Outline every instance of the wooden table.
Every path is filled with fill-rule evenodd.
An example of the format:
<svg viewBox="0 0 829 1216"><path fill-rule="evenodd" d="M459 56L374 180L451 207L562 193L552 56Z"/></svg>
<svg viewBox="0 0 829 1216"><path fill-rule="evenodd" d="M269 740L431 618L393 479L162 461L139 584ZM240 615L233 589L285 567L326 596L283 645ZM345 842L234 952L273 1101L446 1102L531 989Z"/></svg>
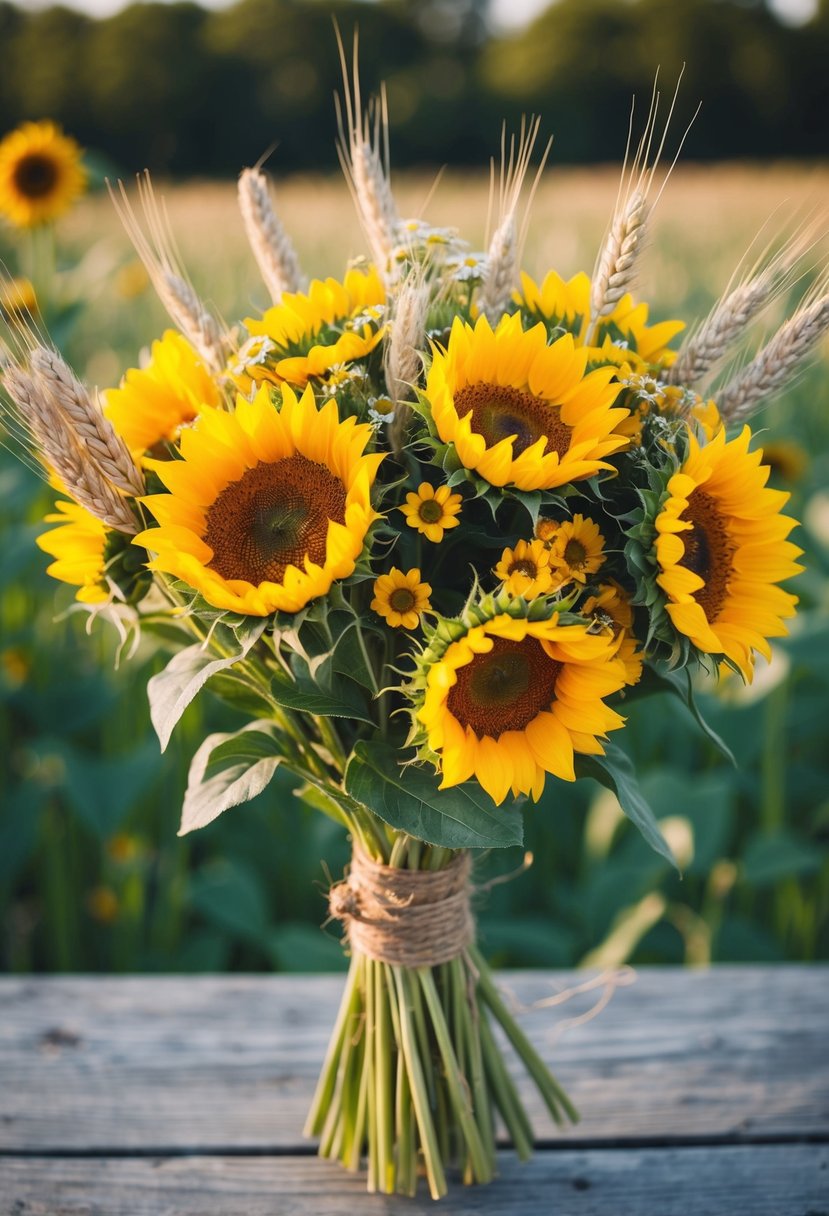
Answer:
<svg viewBox="0 0 829 1216"><path fill-rule="evenodd" d="M334 1014L342 977L10 978L0 979L0 1213L18 1216L219 1216L333 1216L434 1211L426 1194L416 1201L365 1195L362 1180L316 1158L299 1134ZM504 1149L498 1179L487 1188L455 1188L441 1208L455 1216L528 1213L534 1216L829 1216L829 969L817 967L721 967L707 972L667 969L641 970L597 1018L564 1026L596 1001L596 991L552 1009L546 1004L522 1014L522 1022L584 1112L581 1124L566 1135L558 1134L531 1100L540 1150L526 1167ZM584 980L584 975L534 972L502 975L504 988L525 1007Z"/></svg>

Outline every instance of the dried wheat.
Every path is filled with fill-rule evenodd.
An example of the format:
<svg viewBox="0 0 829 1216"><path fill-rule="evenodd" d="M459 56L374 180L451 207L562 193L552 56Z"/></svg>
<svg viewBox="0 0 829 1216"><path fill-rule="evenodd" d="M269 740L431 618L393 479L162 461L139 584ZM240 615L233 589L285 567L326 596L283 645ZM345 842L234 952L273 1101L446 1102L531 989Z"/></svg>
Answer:
<svg viewBox="0 0 829 1216"><path fill-rule="evenodd" d="M422 271L416 271L405 280L396 297L385 354L385 378L394 406L394 418L389 431L393 449L398 454L402 449L411 412L407 402L411 399L414 388L422 369L421 352L425 345L426 324L429 301L429 290Z"/></svg>
<svg viewBox="0 0 829 1216"><path fill-rule="evenodd" d="M54 350L39 346L31 355L30 366L35 379L41 379L45 395L50 396L55 406L71 425L80 444L85 447L104 475L113 485L128 495L137 496L145 492L144 478L134 462L126 445L83 385L79 382L63 359Z"/></svg>
<svg viewBox="0 0 829 1216"><path fill-rule="evenodd" d="M541 121L534 117L528 124L522 121L517 143L512 136L507 151L506 130L502 132L498 222L487 249L486 270L480 289L479 307L494 326L509 307L517 279L522 248L526 234L526 220L519 233L517 215L520 199ZM527 213L548 157L552 142L548 142L535 177L526 209ZM490 211L494 193L494 163L491 167L491 180Z"/></svg>
<svg viewBox="0 0 829 1216"><path fill-rule="evenodd" d="M173 321L214 371L224 367L228 354L229 342L220 323L203 303L183 271L166 214L155 195L148 172L137 178L139 196L147 229L147 234L136 216L122 181L118 183L118 194L110 185L110 194L117 212L147 272L159 298Z"/></svg>
<svg viewBox="0 0 829 1216"><path fill-rule="evenodd" d="M127 503L104 476L97 465L82 448L71 425L61 411L55 407L53 394L46 390L42 377L33 375L14 364L6 367L3 373L3 386L18 410L20 420L30 433L37 449L46 463L59 478L73 499L108 526L130 535L136 534L139 529L133 513Z"/></svg>
<svg viewBox="0 0 829 1216"><path fill-rule="evenodd" d="M274 304L278 304L284 292L297 292L303 281L298 255L272 205L265 174L258 169L244 169L239 179L238 192L239 204L248 240L263 278Z"/></svg>
<svg viewBox="0 0 829 1216"><path fill-rule="evenodd" d="M798 368L829 329L829 294L820 294L805 302L791 318L785 322L774 336L739 374L731 379L716 398L720 412L726 422L731 423L741 421L750 416L761 402L784 389Z"/></svg>
<svg viewBox="0 0 829 1216"><path fill-rule="evenodd" d="M381 92L380 100L372 99L365 114L363 110L359 77L358 42L355 35L352 68L350 73L341 38L337 29L337 38L344 85L344 107L336 97L338 133L338 156L375 264L388 281L394 281L398 267L392 256L400 226L400 219L389 182L388 116L385 91Z"/></svg>
<svg viewBox="0 0 829 1216"><path fill-rule="evenodd" d="M631 288L635 275L636 260L644 239L649 208L645 196L637 190L629 199L624 209L614 217L609 234L601 252L591 291L591 314L595 322L610 314L622 298Z"/></svg>

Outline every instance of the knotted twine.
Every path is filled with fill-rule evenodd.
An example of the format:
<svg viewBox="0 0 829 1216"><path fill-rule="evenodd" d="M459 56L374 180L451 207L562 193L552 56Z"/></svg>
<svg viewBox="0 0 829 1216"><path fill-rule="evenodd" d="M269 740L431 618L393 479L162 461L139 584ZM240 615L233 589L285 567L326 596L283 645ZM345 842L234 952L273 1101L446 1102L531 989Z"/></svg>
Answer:
<svg viewBox="0 0 829 1216"><path fill-rule="evenodd" d="M449 961L463 952L474 941L474 923L470 906L471 857L467 852L461 852L444 868L437 871L401 869L384 865L371 859L359 846L355 845L349 872L345 879L331 888L329 902L330 914L344 924L350 947L372 959L411 968L434 966Z"/></svg>

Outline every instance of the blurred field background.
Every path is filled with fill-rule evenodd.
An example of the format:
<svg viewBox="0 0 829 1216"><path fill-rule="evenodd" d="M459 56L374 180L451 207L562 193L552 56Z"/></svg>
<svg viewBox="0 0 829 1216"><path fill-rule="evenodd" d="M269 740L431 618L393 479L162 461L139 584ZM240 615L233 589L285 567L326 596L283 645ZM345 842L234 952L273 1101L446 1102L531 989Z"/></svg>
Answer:
<svg viewBox="0 0 829 1216"><path fill-rule="evenodd" d="M264 796L183 841L175 836L189 759L207 730L232 729L231 713L206 693L190 708L163 757L150 726L144 685L165 658L143 648L116 671L117 637L104 625L84 637L85 616L69 610L72 596L45 575L46 557L33 545L50 498L36 478L4 450L0 462L0 966L7 971L313 970L344 965L334 932L320 932L329 875L339 875L348 847L331 823L301 806L278 775ZM829 956L829 368L823 359L755 421L773 464L775 485L791 491L808 570L797 582L803 611L750 690L731 680L699 696L703 711L739 759L736 771L707 742L684 709L660 697L633 704L622 743L636 761L642 783L684 868L681 880L629 829L613 799L588 782L573 787L551 779L542 804L526 813L527 843L535 862L523 876L491 888L478 910L485 951L505 966L815 959ZM639 295L651 303L653 317L699 318L720 292L758 229L820 206L829 195L829 165L785 160L758 162L755 143L734 148L730 126L720 148L747 161L680 165L659 202L642 266ZM84 303L62 344L78 371L101 388L112 386L166 324L105 193L88 195L59 225L59 255L64 274L81 282ZM237 217L232 182L188 179L174 143L154 160L172 224L196 287L231 322L267 303ZM617 168L566 166L555 150L533 205L524 265L537 277L553 266L565 275L591 267L617 190ZM286 146L274 159L277 205L310 274L340 276L348 258L366 252L341 179L292 163ZM450 167L429 199L436 171L405 166L392 177L401 213L456 227L478 249L485 234L488 184L485 172ZM587 63L593 91L573 122L601 133L604 114L619 136L611 150L621 157L627 120L597 84L598 63ZM13 80L0 85L0 115L57 118L90 143L82 123L38 104ZM660 57L663 67L697 47L683 115L707 95L700 49L681 22ZM781 46L804 32L779 25L764 6L682 0L675 9L696 8L776 27ZM146 164L127 139L121 148L102 139L92 148L123 173ZM625 23L633 9L655 12L659 5L591 1L582 8ZM493 40L467 34L448 47L492 62ZM173 20L202 21L192 4L153 8L160 32ZM485 858L481 875L505 874L522 863L520 851ZM327 93L336 83L327 24L319 74ZM20 256L18 237L0 228L0 256L8 267ZM359 5L383 21L416 5ZM77 15L52 10L25 19L72 26ZM532 30L512 37L510 55L533 50ZM332 5L273 4L273 13L321 11ZM239 151L239 164L261 154L265 140ZM570 117L561 111L544 130L567 131ZM149 103L136 128L150 136L152 107ZM245 0L236 14L245 26L257 0ZM0 4L0 29L11 29L10 6ZM492 120L487 154L497 150L498 122ZM510 63L513 81L531 77L530 70ZM380 58L368 58L368 79L380 76ZM264 48L252 46L260 71L267 74ZM281 134L277 99L269 139ZM564 0L556 8L575 17L577 6ZM804 152L802 123L791 152ZM328 167L335 163L330 113ZM404 142L402 164L419 161ZM219 174L227 164L193 166ZM458 5L478 19L482 6Z"/></svg>

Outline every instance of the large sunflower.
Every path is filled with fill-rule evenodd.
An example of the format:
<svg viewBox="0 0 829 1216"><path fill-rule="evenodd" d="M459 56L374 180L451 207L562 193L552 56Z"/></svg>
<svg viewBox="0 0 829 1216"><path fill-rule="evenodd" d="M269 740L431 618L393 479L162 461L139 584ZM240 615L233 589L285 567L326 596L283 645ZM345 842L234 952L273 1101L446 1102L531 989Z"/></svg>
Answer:
<svg viewBox="0 0 829 1216"><path fill-rule="evenodd" d="M77 587L76 600L83 603L97 603L107 600L110 594L105 575L108 530L104 524L83 507L72 501L58 499L55 504L55 512L45 516L45 523L56 525L36 538L36 542L41 549L55 559L47 568L47 573L56 579Z"/></svg>
<svg viewBox="0 0 829 1216"><path fill-rule="evenodd" d="M647 366L671 366L677 355L667 345L684 327L683 321L671 320L648 325L649 307L644 303L636 304L629 292L621 298L611 313L601 320L593 343L589 348L589 362L629 363L639 372ZM539 285L527 274L521 274L522 291L515 296L516 301L525 312L550 324L562 325L575 331L578 344L582 345L586 338L586 326L590 311L591 281L582 271L566 281L554 271L550 271Z"/></svg>
<svg viewBox="0 0 829 1216"><path fill-rule="evenodd" d="M247 318L244 323L252 338L266 338L273 346L272 358L263 359L261 346L254 347L254 357L245 363L243 371L253 380L285 381L303 387L311 377L322 378L333 368L366 357L381 340L383 331L381 325L386 296L382 280L374 267L365 271L354 269L348 270L342 283L332 278L312 281L307 292L285 293L280 303L266 311L261 319Z"/></svg>
<svg viewBox="0 0 829 1216"><path fill-rule="evenodd" d="M53 122L26 122L0 142L0 212L14 225L27 228L50 222L66 211L86 187L86 174L81 161L81 149L74 140L64 135Z"/></svg>
<svg viewBox="0 0 829 1216"><path fill-rule="evenodd" d="M105 413L135 456L153 452L162 443L175 441L182 426L193 421L203 407L217 406L222 398L219 389L197 351L177 332L170 330L152 344L151 357L146 367L127 371L118 389L110 389L105 394Z"/></svg>
<svg viewBox="0 0 829 1216"><path fill-rule="evenodd" d="M546 772L570 781L575 780L574 757L575 752L601 754L603 749L598 737L623 725L623 719L601 700L624 685L624 669L613 657L616 644L611 634L591 634L585 625L561 625L557 619L533 621L502 614L469 629L427 670L424 702L416 715L427 731L429 748L440 756L443 789L475 777L498 804L509 792L531 794L536 801L543 790Z"/></svg>
<svg viewBox="0 0 829 1216"><path fill-rule="evenodd" d="M753 673L754 649L770 658L768 638L786 635L783 619L794 615L797 599L774 584L800 571L796 559L802 551L786 539L796 521L779 513L790 495L766 488L770 468L761 464L762 451L749 452L751 432L746 426L741 435L727 443L723 429L704 447L691 434L688 458L668 483L668 496L655 520L658 583L668 598L666 609L675 627L701 650L730 659L749 681Z"/></svg>
<svg viewBox="0 0 829 1216"><path fill-rule="evenodd" d="M461 464L496 486L513 485L524 491L551 488L589 477L609 467L604 458L627 445L627 439L611 433L628 411L612 408L620 386L610 383L614 370L604 368L585 375L587 351L577 349L570 334L548 346L546 328L541 323L524 333L519 314L504 318L493 332L485 316L478 319L474 329L456 317L446 351L436 350L425 388L436 430L444 443L453 445Z"/></svg>
<svg viewBox="0 0 829 1216"><path fill-rule="evenodd" d="M283 386L281 408L277 408L270 388L263 385L252 402L239 398L234 412L204 408L193 426L183 432L180 443L182 460L148 462L171 493L148 496L145 500L160 526L136 536L136 542L156 554L150 568L172 574L196 589L214 606L246 614L266 616L275 611L295 612L353 572L370 526L378 516L370 504L370 492L382 454L365 454L372 428L351 418L341 421L333 398L319 410L309 387L299 400L289 386Z"/></svg>

